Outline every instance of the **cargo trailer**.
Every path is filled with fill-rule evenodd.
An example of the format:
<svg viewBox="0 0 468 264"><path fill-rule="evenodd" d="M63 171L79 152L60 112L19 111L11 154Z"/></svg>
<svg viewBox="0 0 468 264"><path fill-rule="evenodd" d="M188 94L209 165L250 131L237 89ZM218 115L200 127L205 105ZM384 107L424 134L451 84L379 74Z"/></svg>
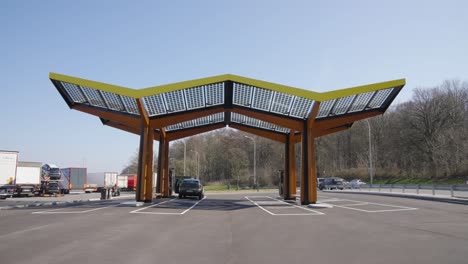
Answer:
<svg viewBox="0 0 468 264"><path fill-rule="evenodd" d="M62 183L62 187L65 189L68 183L68 189L71 190L83 190L83 188L87 182L87 168L63 168L61 170L63 177Z"/></svg>

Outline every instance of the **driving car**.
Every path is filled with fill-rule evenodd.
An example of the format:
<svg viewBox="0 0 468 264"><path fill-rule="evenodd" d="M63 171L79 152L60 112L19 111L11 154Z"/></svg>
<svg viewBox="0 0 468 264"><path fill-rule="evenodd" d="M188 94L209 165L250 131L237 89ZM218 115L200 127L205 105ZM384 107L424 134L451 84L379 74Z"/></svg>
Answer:
<svg viewBox="0 0 468 264"><path fill-rule="evenodd" d="M366 184L366 183L359 179L354 179L350 181L349 184L351 188L360 188L360 186Z"/></svg>
<svg viewBox="0 0 468 264"><path fill-rule="evenodd" d="M199 201L200 200L204 197L204 189L202 184L200 180L196 179L184 179L180 185L179 188L179 199L181 199L189 196L193 196L198 197Z"/></svg>
<svg viewBox="0 0 468 264"><path fill-rule="evenodd" d="M338 189L343 190L345 187L345 180L341 178L333 177L329 177L331 178L325 178L323 182L319 184L319 188L320 190L327 189L331 190L334 189Z"/></svg>

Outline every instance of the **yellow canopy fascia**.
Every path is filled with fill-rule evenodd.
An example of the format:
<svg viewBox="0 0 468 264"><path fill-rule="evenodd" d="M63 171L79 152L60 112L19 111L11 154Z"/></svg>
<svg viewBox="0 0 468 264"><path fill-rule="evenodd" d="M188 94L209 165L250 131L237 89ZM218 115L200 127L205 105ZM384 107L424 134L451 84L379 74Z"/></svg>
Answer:
<svg viewBox="0 0 468 264"><path fill-rule="evenodd" d="M368 92L390 88L405 86L405 79L401 79L365 85L321 93L279 84L228 74L186 81L163 85L150 87L138 90L79 78L69 76L55 73L50 73L49 78L51 79L75 84L93 89L105 91L135 98L140 98L152 95L170 92L200 86L227 81L228 80L248 85L306 98L317 101L324 101L348 96Z"/></svg>

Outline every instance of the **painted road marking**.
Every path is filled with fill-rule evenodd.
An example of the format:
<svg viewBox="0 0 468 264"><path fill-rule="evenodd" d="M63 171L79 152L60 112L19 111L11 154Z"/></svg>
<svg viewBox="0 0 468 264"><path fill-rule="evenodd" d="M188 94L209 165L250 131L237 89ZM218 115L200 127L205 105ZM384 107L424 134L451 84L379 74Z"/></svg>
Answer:
<svg viewBox="0 0 468 264"><path fill-rule="evenodd" d="M142 208L129 212L132 213L144 214L163 215L183 215L192 209L196 206L201 202L207 198L207 196L205 196L205 197L193 204L192 206L181 212L174 213L172 212L142 212L142 211L150 208L154 208L159 206L163 204L166 204L172 201L176 200L180 201L180 199L175 198L167 201L156 204ZM175 207L173 208L162 208L165 209L184 209ZM186 201L190 201L188 200L183 200Z"/></svg>
<svg viewBox="0 0 468 264"><path fill-rule="evenodd" d="M355 200L343 199L328 197L323 197L328 199L320 200L318 201L321 202L325 202L331 204L335 207L342 208L359 211L369 213L390 212L405 211L414 210L418 210L418 208L409 207L396 205L385 204L369 202L359 201ZM354 208L361 206L378 206L383 207L383 209L375 210L368 210L360 208ZM348 205L347 203L341 204L339 203L341 202L348 202ZM384 209L386 208L392 208L390 209Z"/></svg>
<svg viewBox="0 0 468 264"><path fill-rule="evenodd" d="M245 196L245 198L251 202L264 211L270 214L270 215L279 216L286 216L315 215L324 215L324 213L313 210L285 202L269 196ZM304 210L313 213L275 213L270 211L264 207L266 202L268 202L268 205L271 205L271 207L266 206L270 209L283 209L292 209L296 208ZM253 201L257 198L262 198L262 199L266 198L275 201L275 204L270 201ZM282 204L286 205L288 206L282 206L284 205Z"/></svg>
<svg viewBox="0 0 468 264"><path fill-rule="evenodd" d="M86 213L103 209L118 206L116 205L111 205L113 206L108 206L104 207L96 208L91 209L82 211L60 211L58 210L70 209L68 208L63 208L48 210L32 212L32 214L77 214Z"/></svg>

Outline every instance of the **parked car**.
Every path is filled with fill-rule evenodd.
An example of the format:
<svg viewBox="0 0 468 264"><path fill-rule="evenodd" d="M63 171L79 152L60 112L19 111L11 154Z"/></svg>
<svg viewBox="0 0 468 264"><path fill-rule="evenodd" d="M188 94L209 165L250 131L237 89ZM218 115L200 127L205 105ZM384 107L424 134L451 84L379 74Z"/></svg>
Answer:
<svg viewBox="0 0 468 264"><path fill-rule="evenodd" d="M202 184L200 180L196 179L184 179L180 185L179 188L179 197L180 199L184 198L188 196L193 196L198 197L199 201L200 200L204 197L204 189Z"/></svg>
<svg viewBox="0 0 468 264"><path fill-rule="evenodd" d="M4 199L13 197L14 191L15 186L13 185L2 185L4 186L0 186L0 199Z"/></svg>
<svg viewBox="0 0 468 264"><path fill-rule="evenodd" d="M323 182L325 178L317 178L317 187L319 187L322 182L323 184Z"/></svg>
<svg viewBox="0 0 468 264"><path fill-rule="evenodd" d="M345 180L341 178L332 177L330 178L325 178L323 182L320 184L319 185L319 189L321 190L326 189L330 189L330 190L334 189L338 189L343 190L345 187Z"/></svg>
<svg viewBox="0 0 468 264"><path fill-rule="evenodd" d="M354 179L350 181L349 186L352 188L360 188L360 186L366 184L366 183L359 179Z"/></svg>

